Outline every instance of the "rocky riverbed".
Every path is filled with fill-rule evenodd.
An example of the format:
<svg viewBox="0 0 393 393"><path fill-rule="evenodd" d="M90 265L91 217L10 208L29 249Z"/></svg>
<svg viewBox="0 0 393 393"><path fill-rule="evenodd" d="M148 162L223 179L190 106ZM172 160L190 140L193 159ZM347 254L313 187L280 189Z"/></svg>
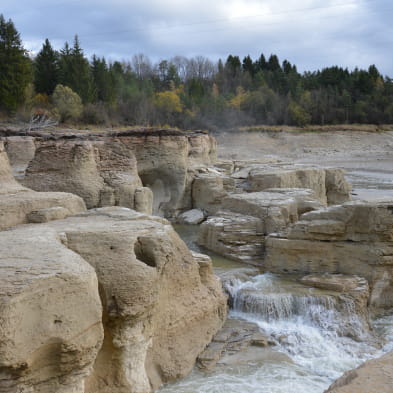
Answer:
<svg viewBox="0 0 393 393"><path fill-rule="evenodd" d="M43 393L146 393L190 373L196 361L199 368L177 384L164 386L163 392L322 392L345 371L387 351L392 340L393 278L393 198L389 198L392 169L392 132L308 132L220 133L217 141L205 132L164 129L141 129L95 132L70 130L38 131L26 135L8 127L0 129L0 250L2 290L0 357L4 377L0 382L0 391L16 393L22 390ZM366 378L372 379L379 364L377 359L337 381L330 389L338 393ZM190 223L194 226L178 226L191 250L181 241L165 217L175 223ZM227 303L231 309L226 323ZM380 360L384 368L388 355Z"/></svg>

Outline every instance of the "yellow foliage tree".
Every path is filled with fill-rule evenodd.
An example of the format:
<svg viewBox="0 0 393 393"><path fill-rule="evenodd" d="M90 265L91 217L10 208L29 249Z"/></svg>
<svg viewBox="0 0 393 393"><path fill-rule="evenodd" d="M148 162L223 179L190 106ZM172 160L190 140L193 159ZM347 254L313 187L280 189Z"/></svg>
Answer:
<svg viewBox="0 0 393 393"><path fill-rule="evenodd" d="M181 113L183 108L182 109L182 104L179 96L177 90L169 90L165 91L156 93L155 102L156 106L164 113Z"/></svg>
<svg viewBox="0 0 393 393"><path fill-rule="evenodd" d="M236 90L236 95L229 101L229 105L239 110L240 110L242 105L248 96L248 94L244 89L243 87L239 86Z"/></svg>

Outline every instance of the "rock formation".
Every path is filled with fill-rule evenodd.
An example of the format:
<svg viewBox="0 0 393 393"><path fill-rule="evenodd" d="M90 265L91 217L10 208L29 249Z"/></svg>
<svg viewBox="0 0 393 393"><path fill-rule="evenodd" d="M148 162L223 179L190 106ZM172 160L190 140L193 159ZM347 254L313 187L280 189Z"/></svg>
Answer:
<svg viewBox="0 0 393 393"><path fill-rule="evenodd" d="M265 238L268 234L285 229L291 223L295 222L302 213L322 206L312 190L302 189L273 189L268 192L263 192L232 194L224 198L221 203L222 208L214 216L210 216L200 227L198 243L205 247L229 258L253 264L262 264L265 248Z"/></svg>
<svg viewBox="0 0 393 393"><path fill-rule="evenodd" d="M36 148L34 138L27 136L13 136L4 138L4 143L7 154L13 171L13 174L16 178L23 177L25 171L29 163L34 157Z"/></svg>
<svg viewBox="0 0 393 393"><path fill-rule="evenodd" d="M102 315L102 308L98 292L97 278L93 268L78 255L62 245L63 236L51 228L39 225L21 227L0 232L0 270L0 368L1 372L0 392L7 393L33 392L48 393L84 393L84 380L90 373L103 340Z"/></svg>
<svg viewBox="0 0 393 393"><path fill-rule="evenodd" d="M62 191L75 193L83 198L88 208L107 206L124 206L145 213L153 213L173 218L183 211L192 209L191 190L193 180L199 168L211 164L216 158L216 144L214 139L204 132L185 132L176 130L142 129L132 131L95 133L81 132L58 132L54 133L36 132L31 134L35 136L36 151L27 168L23 184L37 191ZM8 136L7 140L14 138Z"/></svg>
<svg viewBox="0 0 393 393"><path fill-rule="evenodd" d="M330 386L324 393L369 393L373 392L384 393L391 393L393 384L393 371L392 367L393 359L393 350L380 358L369 360L356 369L347 372Z"/></svg>
<svg viewBox="0 0 393 393"><path fill-rule="evenodd" d="M221 326L226 316L226 301L219 283L212 274L211 261L200 255L192 255L166 220L141 214L125 208L107 207L43 224L29 225L0 233L1 262L7 274L1 275L1 338L0 343L1 367L5 376L0 380L0 391L11 392L30 391L71 393L147 393L161 384L182 377L191 370L197 357ZM105 333L102 347L102 325Z"/></svg>
<svg viewBox="0 0 393 393"><path fill-rule="evenodd" d="M88 208L117 205L132 208L139 207L143 212L151 213L151 206L147 202L145 207L139 201L143 201L142 195L146 194L146 200L151 202L150 191L144 188L137 172L137 166L134 154L120 142L115 140L110 143L100 141L70 140L62 140L58 141L48 141L42 142L38 145L34 159L29 164L23 184L38 191L56 191L71 192L83 198Z"/></svg>
<svg viewBox="0 0 393 393"><path fill-rule="evenodd" d="M322 203L331 205L345 202L351 199L350 195L351 187L344 177L344 171L337 168L329 168L311 167L298 165L296 166L285 164L254 164L249 166L244 163L233 175L238 181L243 183L243 187L250 192L264 191L273 188L305 188L313 190L316 196Z"/></svg>
<svg viewBox="0 0 393 393"><path fill-rule="evenodd" d="M86 210L85 205L82 199L75 195L67 193L57 192L46 193L33 191L20 185L13 177L7 155L4 149L3 142L0 141L0 230L16 225L31 222L41 222L48 221L52 219L63 218L71 214L77 213Z"/></svg>
<svg viewBox="0 0 393 393"><path fill-rule="evenodd" d="M368 280L371 290L370 304L374 307L393 307L393 273L392 269L393 253L393 202L386 201L377 203L357 201L310 212L303 215L301 220L289 227L287 231L269 236L266 241L266 258L264 264L265 269L273 272L290 273L335 273L354 274L364 277Z"/></svg>

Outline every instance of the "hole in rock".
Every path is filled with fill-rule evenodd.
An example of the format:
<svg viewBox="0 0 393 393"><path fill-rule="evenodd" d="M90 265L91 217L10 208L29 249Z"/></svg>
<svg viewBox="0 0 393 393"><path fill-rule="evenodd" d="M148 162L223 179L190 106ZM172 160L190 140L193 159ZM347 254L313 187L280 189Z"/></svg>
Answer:
<svg viewBox="0 0 393 393"><path fill-rule="evenodd" d="M134 251L137 259L151 267L155 267L157 266L156 259L154 253L154 243L151 238L139 237L134 245Z"/></svg>

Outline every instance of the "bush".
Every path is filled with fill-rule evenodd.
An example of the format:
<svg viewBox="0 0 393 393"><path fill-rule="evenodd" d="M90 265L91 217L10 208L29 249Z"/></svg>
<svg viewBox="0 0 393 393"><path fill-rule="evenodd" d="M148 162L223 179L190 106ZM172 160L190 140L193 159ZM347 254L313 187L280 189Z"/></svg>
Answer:
<svg viewBox="0 0 393 393"><path fill-rule="evenodd" d="M60 117L60 122L64 122L70 120L77 120L80 116L83 110L82 101L78 94L74 92L71 88L60 84L56 86L56 87L52 96L52 100L55 107Z"/></svg>
<svg viewBox="0 0 393 393"><path fill-rule="evenodd" d="M86 124L98 125L109 124L109 120L107 111L103 104L87 104L84 108L81 117L81 121Z"/></svg>

